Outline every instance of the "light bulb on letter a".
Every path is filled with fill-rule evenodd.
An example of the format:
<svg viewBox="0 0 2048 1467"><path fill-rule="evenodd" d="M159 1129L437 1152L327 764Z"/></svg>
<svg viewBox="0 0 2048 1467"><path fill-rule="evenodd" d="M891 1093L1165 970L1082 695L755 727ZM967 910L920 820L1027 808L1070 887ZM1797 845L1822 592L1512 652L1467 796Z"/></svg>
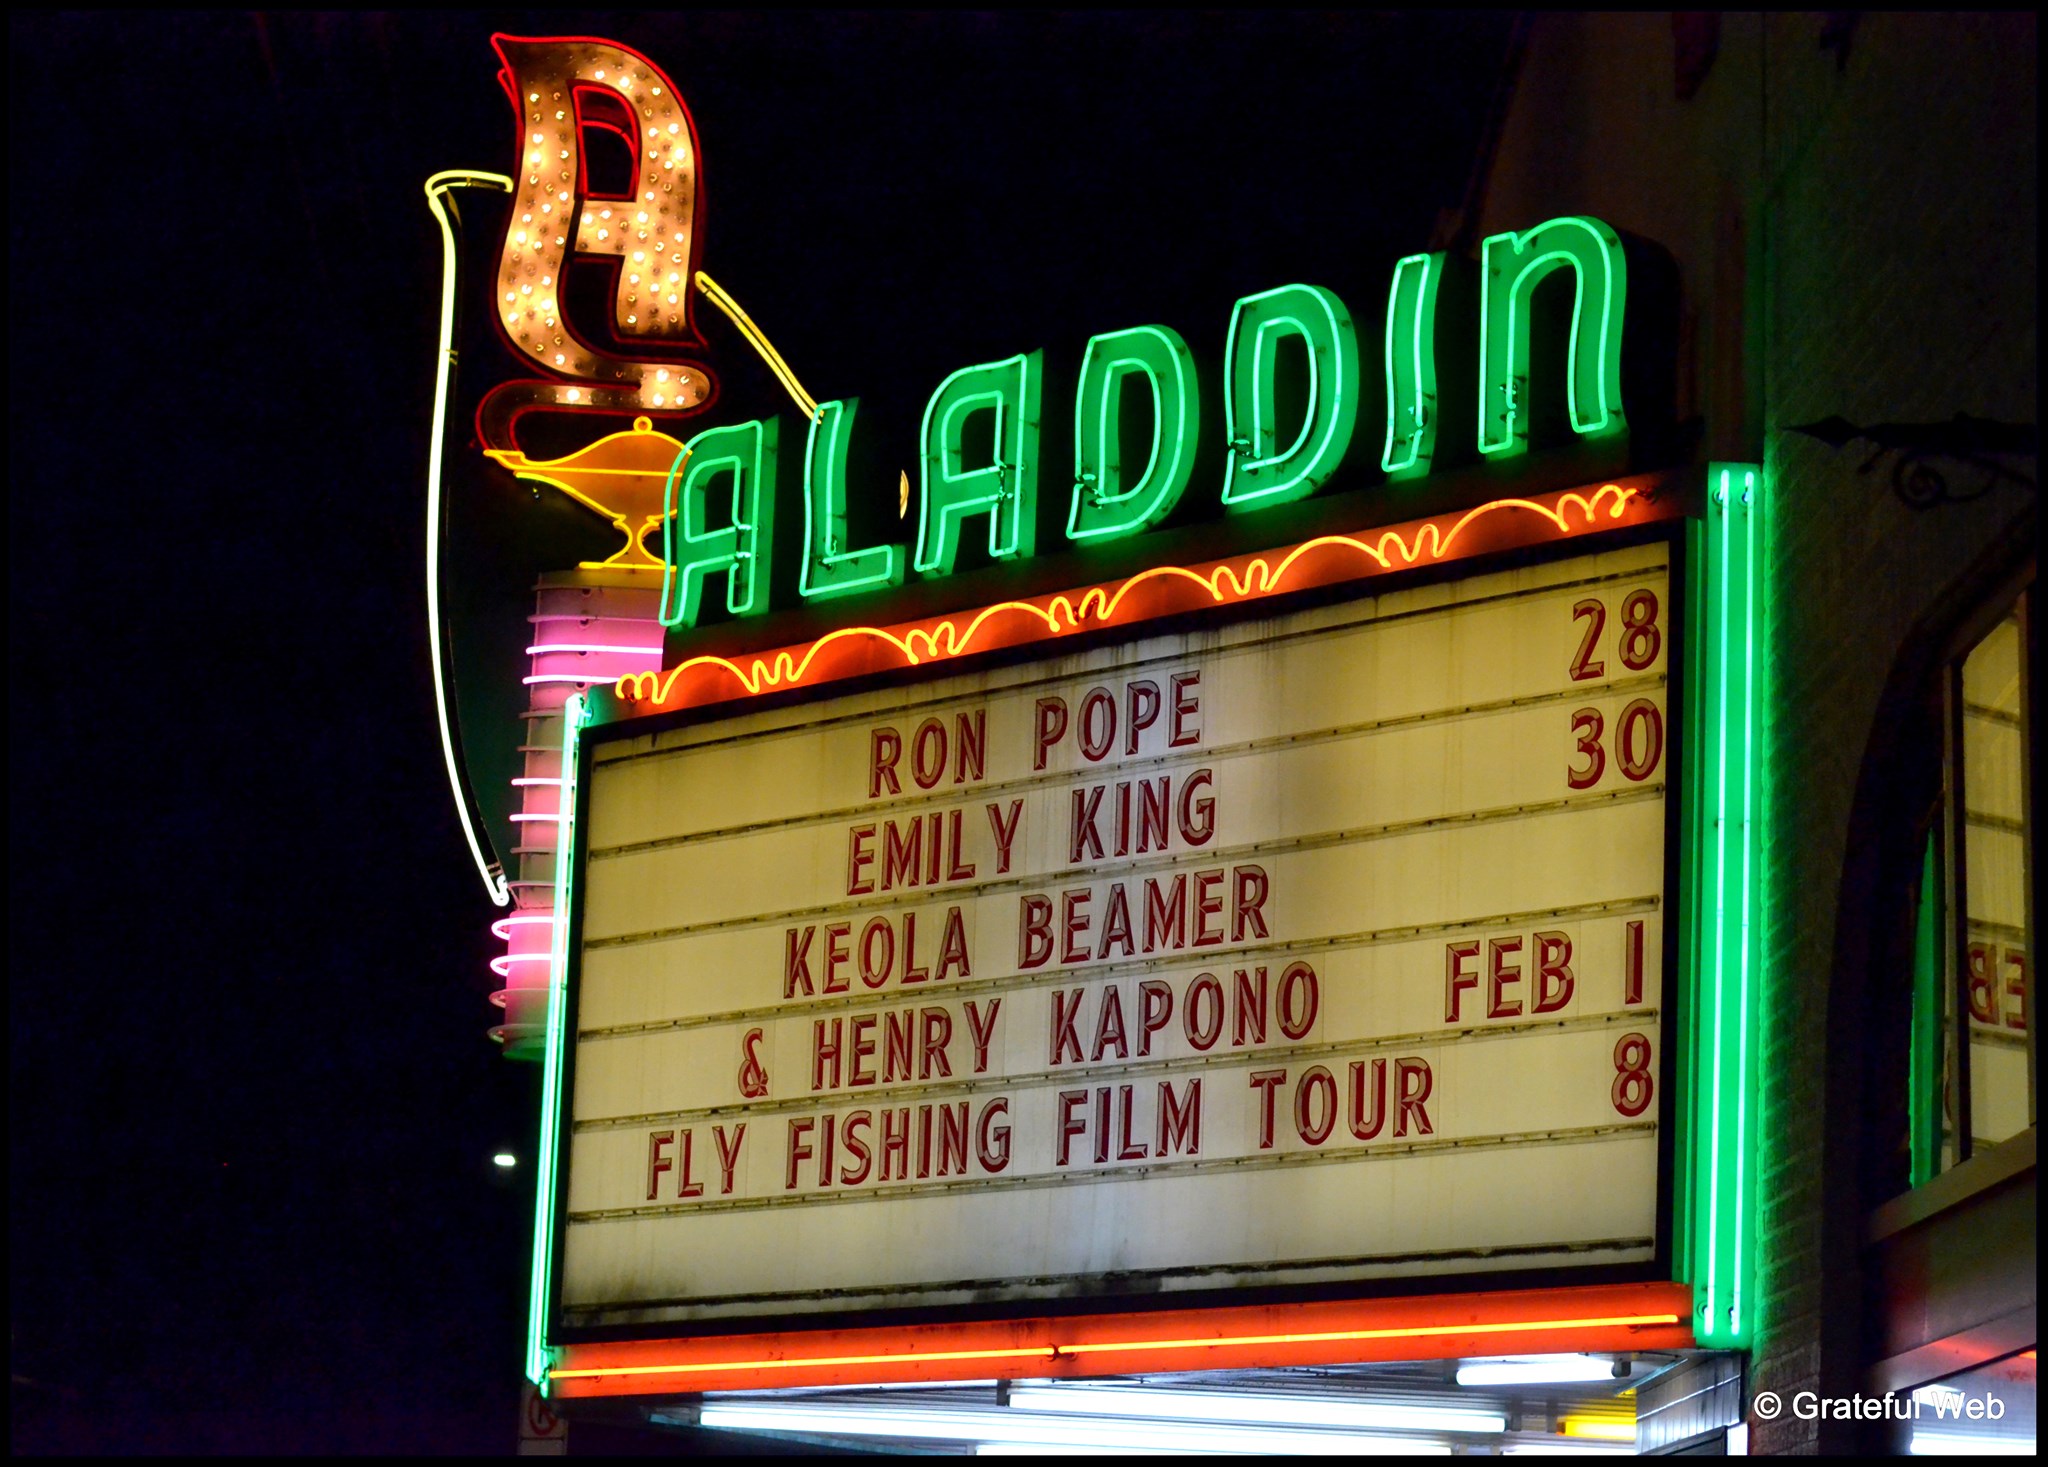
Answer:
<svg viewBox="0 0 2048 1467"><path fill-rule="evenodd" d="M612 42L581 38L529 39L498 35L492 40L503 64L499 76L519 118L517 168L492 299L498 324L520 358L546 374L546 380L514 381L492 389L478 409L478 432L485 448L512 449L516 417L537 407L671 416L700 412L715 396L716 380L700 361L636 350L644 346L702 353L692 316L697 252L698 147L690 114L669 78L650 60ZM614 271L606 343L589 339L567 319L567 272L579 257L601 259ZM631 173L604 180L619 192L594 192L590 154L605 132L620 140Z"/></svg>

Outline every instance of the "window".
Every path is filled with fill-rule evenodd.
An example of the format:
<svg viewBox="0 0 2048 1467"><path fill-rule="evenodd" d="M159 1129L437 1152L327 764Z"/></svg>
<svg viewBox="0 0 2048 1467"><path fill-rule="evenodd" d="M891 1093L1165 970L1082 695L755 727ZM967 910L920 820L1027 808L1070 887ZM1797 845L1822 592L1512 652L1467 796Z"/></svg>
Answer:
<svg viewBox="0 0 2048 1467"><path fill-rule="evenodd" d="M2031 640L2030 585L1974 625L1959 654L1942 664L1939 696L1942 724L1940 798L1926 841L1914 938L1914 988L1910 1076L1911 1180L1915 1187L2034 1125L2034 1059L2029 990L2032 920L2030 770L2033 728L2027 650Z"/></svg>

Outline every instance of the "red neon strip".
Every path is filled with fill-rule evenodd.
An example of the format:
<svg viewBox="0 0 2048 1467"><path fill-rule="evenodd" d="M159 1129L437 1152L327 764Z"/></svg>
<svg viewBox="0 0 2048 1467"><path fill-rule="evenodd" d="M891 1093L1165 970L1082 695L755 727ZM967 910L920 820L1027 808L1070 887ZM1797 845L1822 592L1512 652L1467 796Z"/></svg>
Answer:
<svg viewBox="0 0 2048 1467"><path fill-rule="evenodd" d="M643 1392L977 1378L1004 1361L1030 1361L1030 1374L1060 1377L1194 1369L1243 1368L1555 1350L1690 1348L1689 1285L1657 1283L1386 1300L1224 1308L877 1329L827 1329L766 1335L574 1345L559 1349L551 1375L559 1394L589 1396Z"/></svg>
<svg viewBox="0 0 2048 1467"><path fill-rule="evenodd" d="M808 682L812 684L1032 642L1211 606L1264 599L1274 595L1669 517L1680 510L1670 495L1653 500L1637 487L1609 483L1588 493L1569 491L1531 499L1503 498L1468 510L1358 535L1326 535L1289 547L1188 567L1156 566L1124 580L888 627L860 626L837 629L816 641L733 660L713 655L697 656L661 673L628 673L615 680L614 692L631 716L725 701Z"/></svg>

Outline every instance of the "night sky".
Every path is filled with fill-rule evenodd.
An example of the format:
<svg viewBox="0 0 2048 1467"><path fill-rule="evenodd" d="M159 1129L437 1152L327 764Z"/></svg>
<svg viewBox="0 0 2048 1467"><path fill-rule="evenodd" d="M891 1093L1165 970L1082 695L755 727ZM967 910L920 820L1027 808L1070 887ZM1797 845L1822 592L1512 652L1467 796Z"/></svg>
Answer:
<svg viewBox="0 0 2048 1467"><path fill-rule="evenodd" d="M425 632L421 521L442 262L420 184L439 168L509 169L515 139L489 36L592 34L635 46L672 75L693 111L703 152L703 265L748 308L816 397L861 397L861 430L907 465L926 396L950 370L1038 346L1067 382L1089 334L1160 320L1179 329L1212 373L1235 298L1299 279L1332 287L1376 320L1389 271L1463 195L1510 29L1504 16L493 14L10 16L10 649L11 1409L15 1450L510 1451L516 1427L538 1076L489 1044L491 920L441 773ZM485 801L504 813L524 628L533 571L587 555L580 526L479 460L454 437L456 628ZM699 426L788 409L734 333L714 315L702 325L727 396ZM465 339L465 395L513 374L511 357L477 327ZM481 270L495 248L499 206L471 194L469 259Z"/></svg>

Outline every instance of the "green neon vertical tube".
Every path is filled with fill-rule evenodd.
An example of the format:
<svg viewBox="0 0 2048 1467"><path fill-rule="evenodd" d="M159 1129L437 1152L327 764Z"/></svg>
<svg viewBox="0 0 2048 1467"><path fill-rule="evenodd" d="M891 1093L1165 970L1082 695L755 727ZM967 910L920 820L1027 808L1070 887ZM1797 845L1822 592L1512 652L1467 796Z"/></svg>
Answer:
<svg viewBox="0 0 2048 1467"><path fill-rule="evenodd" d="M1681 1047L1690 1065L1690 1123L1678 1146L1680 1229L1690 1240L1676 1251L1678 1268L1695 1284L1695 1333L1702 1344L1726 1347L1747 1344L1755 1328L1755 1156L1758 1144L1757 1063L1760 1042L1763 824L1768 768L1762 725L1768 662L1764 623L1762 475L1754 465L1710 465L1704 527L1688 537L1694 595L1689 600L1690 623L1699 633L1687 689L1694 693L1692 776L1687 780L1681 903L1690 968L1684 989L1692 1021Z"/></svg>
<svg viewBox="0 0 2048 1467"><path fill-rule="evenodd" d="M1728 814L1727 796L1729 751L1728 696L1730 543L1729 526L1730 471L1723 467L1714 477L1708 514L1709 542L1710 629L1707 714L1710 732L1710 781L1705 809L1709 836L1702 934L1707 949L1703 956L1703 1081L1701 1097L1705 1104L1705 1292L1698 1331L1703 1339L1712 1338L1725 1316L1722 1269L1723 1168L1726 1077L1725 1065Z"/></svg>
<svg viewBox="0 0 2048 1467"><path fill-rule="evenodd" d="M1680 866L1677 899L1678 932L1682 935L1679 982L1681 1023L1674 1074L1666 1082L1689 1101L1669 1108L1676 1126L1673 1241L1675 1278L1689 1280L1697 1277L1698 1239L1691 1221L1698 1215L1698 1178L1703 1108L1696 1101L1703 1064L1696 1039L1701 1030L1701 959L1696 935L1701 932L1701 876L1706 843L1704 824L1708 738L1705 717L1706 584L1707 531L1704 522L1690 519L1685 526L1686 577L1684 682L1686 730L1681 799Z"/></svg>
<svg viewBox="0 0 2048 1467"><path fill-rule="evenodd" d="M526 1376L546 1394L551 1356L547 1341L554 1235L554 1201L564 1059L568 940L573 879L580 733L587 713L583 694L571 694L563 708L562 787L554 872L553 923L536 1187L536 1202L526 1358Z"/></svg>
<svg viewBox="0 0 2048 1467"><path fill-rule="evenodd" d="M1734 1339L1745 1341L1751 1336L1746 1317L1754 1311L1754 1197L1757 1119L1756 1055L1761 1043L1754 1026L1762 1010L1759 992L1761 976L1761 792L1769 769L1763 757L1763 661L1758 579L1760 522L1763 509L1760 471L1744 467L1736 500L1740 522L1742 602L1738 622L1741 682L1738 914L1735 920L1737 964L1734 1025L1736 1056L1732 1087L1736 1114L1730 1165L1733 1178L1733 1199L1728 1227L1731 1246L1729 1328Z"/></svg>

